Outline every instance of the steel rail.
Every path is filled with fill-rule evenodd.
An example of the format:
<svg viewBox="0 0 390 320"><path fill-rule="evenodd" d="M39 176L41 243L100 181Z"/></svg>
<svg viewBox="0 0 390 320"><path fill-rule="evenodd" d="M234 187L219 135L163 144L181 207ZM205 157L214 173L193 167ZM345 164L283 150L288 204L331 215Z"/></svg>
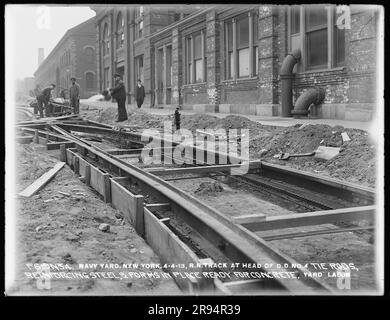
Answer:
<svg viewBox="0 0 390 320"><path fill-rule="evenodd" d="M133 181L137 181L137 185L142 189L146 189L153 194L157 194L160 198L167 199L172 203L172 211L185 221L188 225L192 227L211 243L215 245L226 257L235 262L260 263L265 272L293 272L299 278L294 278L283 281L283 279L272 279L292 294L309 294L319 291L329 292L333 290L321 280L303 276L309 270L299 267L288 269L275 267L279 265L297 265L296 261L285 255L252 232L237 224L216 210L200 202L195 198L156 176L101 150L95 148L53 124L52 129L62 134L77 145L118 169L123 174L129 175Z"/></svg>

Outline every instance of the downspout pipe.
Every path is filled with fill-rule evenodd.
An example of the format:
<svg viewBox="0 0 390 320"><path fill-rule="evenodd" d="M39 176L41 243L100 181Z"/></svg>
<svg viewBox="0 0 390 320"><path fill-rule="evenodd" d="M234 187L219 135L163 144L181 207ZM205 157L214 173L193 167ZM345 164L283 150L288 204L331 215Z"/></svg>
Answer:
<svg viewBox="0 0 390 320"><path fill-rule="evenodd" d="M301 49L296 49L289 53L288 54L283 61L280 71L281 87L281 93L282 117L287 117L291 116L291 111L293 107L293 102L292 104L293 97L292 88L293 74L292 72L295 64L299 62L301 58Z"/></svg>
<svg viewBox="0 0 390 320"><path fill-rule="evenodd" d="M325 96L325 90L322 88L318 87L314 87L309 89L302 94L300 95L295 104L294 109L291 113L296 117L303 116L307 116L309 112L309 108L312 104L317 105L318 105L324 100Z"/></svg>

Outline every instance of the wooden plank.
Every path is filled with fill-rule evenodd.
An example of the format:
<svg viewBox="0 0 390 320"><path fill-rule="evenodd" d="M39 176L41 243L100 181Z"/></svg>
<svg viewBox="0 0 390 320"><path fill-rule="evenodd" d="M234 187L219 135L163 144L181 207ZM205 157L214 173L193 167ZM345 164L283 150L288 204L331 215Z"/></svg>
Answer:
<svg viewBox="0 0 390 320"><path fill-rule="evenodd" d="M181 264L189 265L191 263L195 265L199 264L199 259L186 244L181 241L175 234L146 208L144 208L145 232L145 237L146 241L152 248L160 258L162 263L167 263L176 265ZM189 291L193 286L188 278L174 277L174 279L180 288L185 291ZM183 272L183 269L175 267L170 270L173 272ZM191 267L191 272L202 271Z"/></svg>
<svg viewBox="0 0 390 320"><path fill-rule="evenodd" d="M84 177L86 176L87 167L89 166L89 163L85 160L79 156L78 155L79 163L79 174Z"/></svg>
<svg viewBox="0 0 390 320"><path fill-rule="evenodd" d="M322 235L350 232L357 231L369 230L373 230L376 228L372 226L367 226L365 227L355 227L343 228L325 229L313 231L302 232L288 233L265 236L261 237L267 241L271 241L285 239L289 239L303 237Z"/></svg>
<svg viewBox="0 0 390 320"><path fill-rule="evenodd" d="M28 144L32 142L33 140L33 136L27 135L25 136L18 136L16 137L16 141L21 144Z"/></svg>
<svg viewBox="0 0 390 320"><path fill-rule="evenodd" d="M154 203L152 204L147 204L145 205L148 209L152 211L157 210L161 210L165 211L170 210L171 206L170 203Z"/></svg>
<svg viewBox="0 0 390 320"><path fill-rule="evenodd" d="M110 179L111 187L111 198L112 206L122 212L128 221L135 227L136 231L139 235L144 236L145 231L144 222L144 216L143 209L144 197L141 195L136 195L132 193L124 187L119 183L113 179Z"/></svg>
<svg viewBox="0 0 390 320"><path fill-rule="evenodd" d="M308 172L304 172L293 168L286 168L286 167L271 163L262 162L262 170L269 170L282 173L285 175L289 174L290 175L303 178L306 180L315 181L319 183L327 185L340 189L348 190L348 191L360 194L371 197L375 197L375 189L368 187L344 181L337 180L333 178L322 176Z"/></svg>
<svg viewBox="0 0 390 320"><path fill-rule="evenodd" d="M62 167L66 164L63 162L58 162L54 167L44 174L34 182L21 192L18 195L22 197L30 197L36 193L40 190L56 175L58 171L62 169Z"/></svg>
<svg viewBox="0 0 390 320"><path fill-rule="evenodd" d="M90 186L94 189L107 200L106 188L107 188L105 175L106 176L110 176L106 173L101 172L98 168L92 165L90 165Z"/></svg>
<svg viewBox="0 0 390 320"><path fill-rule="evenodd" d="M243 223L242 226L252 231L261 231L277 229L290 228L304 226L315 225L339 222L340 221L355 221L364 220L373 221L376 206L364 206L362 207L357 207L322 211L318 211L306 213L291 214L287 215L269 217L264 221L262 220L249 223Z"/></svg>
<svg viewBox="0 0 390 320"><path fill-rule="evenodd" d="M133 158L139 158L140 154L125 154L123 155L117 155L116 157L120 159Z"/></svg>
<svg viewBox="0 0 390 320"><path fill-rule="evenodd" d="M144 169L147 171L155 175L159 175L159 176L163 175L182 174L198 173L219 172L230 172L232 168L239 168L242 166L239 164L232 164L228 165L216 165L202 166L182 168L171 168L167 169L155 168L150 168ZM254 162L249 162L249 169L257 169L261 167L261 161L256 161Z"/></svg>
<svg viewBox="0 0 390 320"><path fill-rule="evenodd" d="M266 219L266 218L265 214L258 213L260 214L251 214L239 216L236 216L232 217L233 221L236 223L240 224L244 224L262 221L265 221Z"/></svg>
<svg viewBox="0 0 390 320"><path fill-rule="evenodd" d="M66 156L66 148L65 144L61 144L60 147L60 161L65 162L66 162L67 158L66 160L67 157Z"/></svg>
<svg viewBox="0 0 390 320"><path fill-rule="evenodd" d="M75 143L70 141L61 141L57 142L48 142L46 146L47 146L47 150L51 150L60 149L60 146L63 144L65 144L65 147L68 148L73 148L75 145Z"/></svg>

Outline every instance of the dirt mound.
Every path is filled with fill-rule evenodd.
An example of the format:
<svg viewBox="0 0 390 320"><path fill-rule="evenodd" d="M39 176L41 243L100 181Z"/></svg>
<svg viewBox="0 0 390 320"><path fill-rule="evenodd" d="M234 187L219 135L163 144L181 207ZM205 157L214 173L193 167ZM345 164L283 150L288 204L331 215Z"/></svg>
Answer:
<svg viewBox="0 0 390 320"><path fill-rule="evenodd" d="M196 194L211 194L221 192L225 189L223 187L219 182L215 181L212 181L214 182L202 182L199 186L195 191Z"/></svg>
<svg viewBox="0 0 390 320"><path fill-rule="evenodd" d="M203 114L197 114L193 115L182 115L181 118L181 127L184 128L188 129L192 131L196 131L196 129L203 129L214 128L217 124L219 120L217 117L209 115Z"/></svg>
<svg viewBox="0 0 390 320"><path fill-rule="evenodd" d="M128 121L119 122L121 126L139 126L145 128L162 128L164 124L164 121L171 121L170 116L161 116L157 115L149 114L142 110L132 110L128 112ZM113 107L106 107L108 108L101 109L94 115L88 116L89 119L99 122L104 123L111 124L115 124L115 120L117 119L117 108Z"/></svg>
<svg viewBox="0 0 390 320"><path fill-rule="evenodd" d="M276 134L270 134L254 138L250 144L250 154L252 158L262 157L271 162L291 166L296 168L323 174L357 183L361 183L370 186L375 186L376 166L376 152L375 147L369 139L367 132L356 129L346 129L340 126L333 127L326 125L308 125L300 129L298 125L286 128L282 131ZM298 158L291 158L287 161L275 159L274 156L282 152L295 153L303 153L315 151L320 146L340 147L340 154L331 160L325 161L316 160L312 157ZM341 135L342 132L346 132L352 141L347 142L343 142Z"/></svg>

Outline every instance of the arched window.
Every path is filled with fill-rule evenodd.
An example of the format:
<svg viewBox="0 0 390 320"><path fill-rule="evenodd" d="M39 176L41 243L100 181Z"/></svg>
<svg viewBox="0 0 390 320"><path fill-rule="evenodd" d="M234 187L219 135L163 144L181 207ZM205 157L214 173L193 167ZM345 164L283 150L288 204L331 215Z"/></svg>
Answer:
<svg viewBox="0 0 390 320"><path fill-rule="evenodd" d="M86 89L89 90L93 90L94 88L94 81L95 81L94 77L94 73L92 72L88 72L85 74L86 84Z"/></svg>
<svg viewBox="0 0 390 320"><path fill-rule="evenodd" d="M108 26L106 23L103 30L103 55L105 55L109 54L109 48L110 50L109 41L109 33Z"/></svg>
<svg viewBox="0 0 390 320"><path fill-rule="evenodd" d="M84 50L85 55L86 55L88 63L89 62L93 62L94 58L94 49L91 47L86 47Z"/></svg>
<svg viewBox="0 0 390 320"><path fill-rule="evenodd" d="M124 43L124 21L123 17L121 13L119 13L117 19L116 38L116 48L118 49L123 47Z"/></svg>

